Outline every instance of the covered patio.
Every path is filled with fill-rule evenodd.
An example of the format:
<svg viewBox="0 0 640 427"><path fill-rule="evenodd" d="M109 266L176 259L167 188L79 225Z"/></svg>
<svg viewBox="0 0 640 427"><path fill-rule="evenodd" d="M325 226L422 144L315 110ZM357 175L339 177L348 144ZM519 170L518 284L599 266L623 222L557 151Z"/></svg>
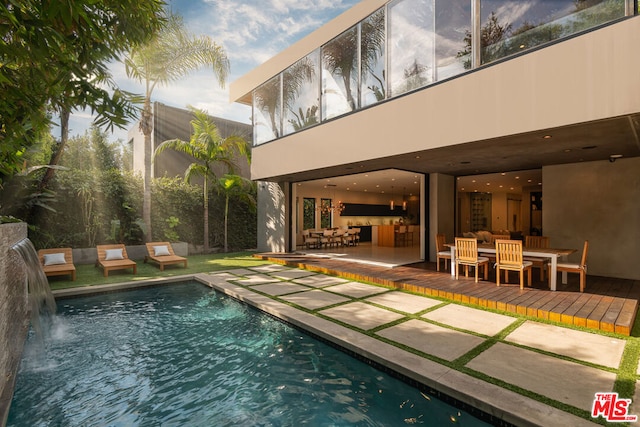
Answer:
<svg viewBox="0 0 640 427"><path fill-rule="evenodd" d="M640 298L640 281L588 275L585 293L579 293L578 275L569 274L567 285L558 281L558 290L552 293L545 282L536 281L535 273L533 286L520 290L513 274L510 283L499 287L495 286L495 273L491 272L489 280L475 283L473 277L465 278L463 274L458 281L452 277L449 270L437 272L435 263L429 262L402 264L403 254L398 254L397 264L393 265L393 257L377 258L370 249L364 247L359 250L365 255L359 258L354 254L337 254L326 250L307 253L263 253L256 256L278 263L356 280L370 282L413 292L507 312L515 313L540 319L626 335L632 332Z"/></svg>

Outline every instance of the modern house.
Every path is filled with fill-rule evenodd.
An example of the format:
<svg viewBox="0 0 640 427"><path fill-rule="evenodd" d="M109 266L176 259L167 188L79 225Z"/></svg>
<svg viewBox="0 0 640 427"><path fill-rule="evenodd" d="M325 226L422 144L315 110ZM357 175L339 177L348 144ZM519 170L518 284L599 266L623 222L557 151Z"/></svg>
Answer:
<svg viewBox="0 0 640 427"><path fill-rule="evenodd" d="M637 264L640 247L640 56L633 54L640 43L640 19L636 0L497 1L493 0L365 0L231 84L230 98L253 107L253 141L251 178L259 181L258 249L286 253L300 246L304 229L359 225L377 227L406 222L415 228L417 257L435 262L435 234L444 232L449 240L466 232L495 231L549 236L554 247L577 248L576 260L585 240L589 240L589 274L640 280Z"/></svg>
<svg viewBox="0 0 640 427"><path fill-rule="evenodd" d="M169 106L155 101L152 106L153 111L152 150L154 150L164 141L178 138L189 142L192 132L191 121L193 117L192 113L188 110ZM193 163L193 159L185 154L170 150L161 154L152 164L152 177L160 177L165 175L169 177L183 176L189 164ZM140 173L144 173L144 137L137 124L128 130L128 142L132 145L133 159L133 170ZM247 141L252 141L252 129L250 125L216 117L212 117L222 137L237 135L244 137ZM250 174L249 166L244 162L238 162L241 168L239 174L248 178Z"/></svg>

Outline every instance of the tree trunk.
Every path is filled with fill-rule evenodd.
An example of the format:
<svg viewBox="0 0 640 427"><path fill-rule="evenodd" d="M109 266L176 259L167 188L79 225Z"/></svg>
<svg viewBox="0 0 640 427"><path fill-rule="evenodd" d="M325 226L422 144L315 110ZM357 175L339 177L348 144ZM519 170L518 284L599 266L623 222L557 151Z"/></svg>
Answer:
<svg viewBox="0 0 640 427"><path fill-rule="evenodd" d="M208 180L206 176L204 178L203 192L204 194L204 250L205 254L209 254L209 225L208 192L208 184L207 186Z"/></svg>
<svg viewBox="0 0 640 427"><path fill-rule="evenodd" d="M151 145L152 119L153 115L149 99L147 97L141 114L140 129L144 136L144 167L143 190L143 221L145 226L144 235L145 242L152 242L151 211L151 165L152 149Z"/></svg>
<svg viewBox="0 0 640 427"><path fill-rule="evenodd" d="M64 148L68 140L69 126L70 110L65 109L60 112L60 140L56 145L49 162L49 166L53 166L58 165L63 153ZM38 188L40 192L48 187L50 182L53 178L55 173L55 168L46 168Z"/></svg>

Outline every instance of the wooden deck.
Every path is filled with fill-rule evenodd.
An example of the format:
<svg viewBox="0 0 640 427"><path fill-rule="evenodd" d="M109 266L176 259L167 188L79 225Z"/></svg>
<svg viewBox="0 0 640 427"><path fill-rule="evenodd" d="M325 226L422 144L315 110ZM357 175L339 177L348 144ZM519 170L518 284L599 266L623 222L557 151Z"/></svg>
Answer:
<svg viewBox="0 0 640 427"><path fill-rule="evenodd" d="M391 268L354 262L278 253L255 255L277 263L338 276L354 280L360 280L414 292L527 316L625 335L631 335L640 299L640 281L593 276L588 276L585 292L580 294L578 275L570 274L566 286L558 278L558 290L554 292L549 291L546 282L536 282L538 270L533 271L534 281L533 286L520 291L515 272L510 275L510 284L495 286L495 277L490 273L488 282L482 280L476 284L473 277L465 278L463 274L458 281L448 272L436 272L435 263L421 263Z"/></svg>

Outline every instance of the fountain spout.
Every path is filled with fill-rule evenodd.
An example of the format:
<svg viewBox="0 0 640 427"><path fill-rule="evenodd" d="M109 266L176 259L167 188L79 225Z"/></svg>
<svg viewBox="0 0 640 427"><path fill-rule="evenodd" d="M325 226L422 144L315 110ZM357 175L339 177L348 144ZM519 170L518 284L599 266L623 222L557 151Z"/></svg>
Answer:
<svg viewBox="0 0 640 427"><path fill-rule="evenodd" d="M42 336L44 324L50 325L55 314L56 310L55 300L51 291L47 278L39 261L37 253L33 244L27 237L12 245L11 249L20 254L26 266L29 306L31 314L31 321L34 332L38 335Z"/></svg>

